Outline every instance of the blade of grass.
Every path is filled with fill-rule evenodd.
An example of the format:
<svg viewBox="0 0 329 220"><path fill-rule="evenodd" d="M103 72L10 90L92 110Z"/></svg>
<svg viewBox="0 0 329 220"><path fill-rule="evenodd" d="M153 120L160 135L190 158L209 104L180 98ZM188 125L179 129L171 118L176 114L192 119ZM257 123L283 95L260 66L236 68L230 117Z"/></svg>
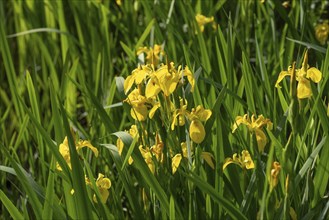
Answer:
<svg viewBox="0 0 329 220"><path fill-rule="evenodd" d="M16 207L5 194L0 188L0 199L2 203L3 203L7 210L10 214L13 219L15 220L24 219L23 216Z"/></svg>
<svg viewBox="0 0 329 220"><path fill-rule="evenodd" d="M136 52L139 47L140 47L147 37L151 30L151 29L155 22L155 19L152 19L148 24L146 28L137 42L135 46L135 50Z"/></svg>
<svg viewBox="0 0 329 220"><path fill-rule="evenodd" d="M223 206L223 207L233 219L246 219L244 220L248 219L228 200L218 194L214 188L212 187L206 182L196 175L193 173L191 171L189 175L185 174L184 175L189 179L204 192L210 195L211 197L214 201L215 202Z"/></svg>
<svg viewBox="0 0 329 220"><path fill-rule="evenodd" d="M91 219L92 219L92 208L91 204L89 200L86 200L88 197L86 188L85 177L81 164L80 165L78 154L76 149L75 142L71 134L71 132L69 124L64 107L61 105L59 105L62 112L62 117L64 129L65 129L68 140L70 152L70 156L72 168L71 176L72 184L74 191L74 197L75 205L77 213L77 217L80 219L84 218Z"/></svg>
<svg viewBox="0 0 329 220"><path fill-rule="evenodd" d="M22 168L12 157L9 153L6 147L1 144L3 143L0 143L2 151L6 157L10 162L17 175L16 175L20 182L24 190L27 194L29 198L29 201L33 210L33 212L37 219L41 219L42 215L42 206L40 201L35 191L32 187L31 182L27 179L27 174Z"/></svg>

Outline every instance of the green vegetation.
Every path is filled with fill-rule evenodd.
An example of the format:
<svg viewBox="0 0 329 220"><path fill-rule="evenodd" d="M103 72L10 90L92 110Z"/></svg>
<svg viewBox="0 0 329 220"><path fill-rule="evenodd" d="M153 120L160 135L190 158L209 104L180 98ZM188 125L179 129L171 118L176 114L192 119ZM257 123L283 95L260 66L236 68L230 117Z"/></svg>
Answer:
<svg viewBox="0 0 329 220"><path fill-rule="evenodd" d="M326 219L328 214L329 143L328 139L329 127L328 87L329 55L326 42L329 34L329 27L325 12L326 2L316 1L238 0L234 1L176 0L152 0L28 1L0 1L0 167L0 219L246 219Z"/></svg>

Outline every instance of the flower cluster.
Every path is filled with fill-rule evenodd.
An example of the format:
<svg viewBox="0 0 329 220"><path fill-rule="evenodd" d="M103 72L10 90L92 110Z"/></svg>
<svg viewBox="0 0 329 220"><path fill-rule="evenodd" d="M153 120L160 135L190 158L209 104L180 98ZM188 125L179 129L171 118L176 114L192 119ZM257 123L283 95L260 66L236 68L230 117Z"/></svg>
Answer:
<svg viewBox="0 0 329 220"><path fill-rule="evenodd" d="M158 169L164 166L164 158L171 158L171 171L174 175L184 158L192 157L193 143L200 144L205 138L206 134L204 123L210 118L212 113L210 109L205 109L202 105L198 105L194 108L189 108L186 97L188 95L193 95L194 89L196 83L192 72L188 66L183 67L180 65L176 66L173 62L161 63L161 58L165 54L160 45L154 45L154 47L142 47L137 50L137 55L146 54L146 63L140 65L135 69L131 73L124 81L124 91L127 96L123 101L131 106L130 115L136 122L127 132L133 137L138 139L137 145L140 152L151 172L156 175ZM186 140L186 135L184 139L175 137L175 128L185 125L188 129L191 142ZM120 138L117 141L118 152L121 156L124 145ZM212 157L205 152L201 156L208 164L212 162ZM128 164L133 164L133 159L129 158ZM163 136L170 137L172 140L163 139ZM149 135L144 127L152 128L147 130ZM164 131L162 132L153 129L160 129Z"/></svg>
<svg viewBox="0 0 329 220"><path fill-rule="evenodd" d="M98 179L96 181L96 185L101 196L101 202L106 203L109 193L108 189L111 187L111 182L109 178L104 178L103 174L99 173L98 175ZM62 156L66 162L69 168L72 169L71 162L70 151L69 146L68 139L69 138L65 137L63 143L61 143L59 147L59 151ZM80 149L86 147L92 150L92 151L97 158L99 153L98 151L89 141L83 140L79 140L75 142L76 151L77 149L78 153ZM85 176L85 181L87 185L91 186L93 188L91 183L89 179ZM60 171L62 171L62 167L60 166L58 162L56 164L56 168ZM95 193L93 198L94 202L98 202L97 201ZM75 189L71 189L71 194L73 194Z"/></svg>

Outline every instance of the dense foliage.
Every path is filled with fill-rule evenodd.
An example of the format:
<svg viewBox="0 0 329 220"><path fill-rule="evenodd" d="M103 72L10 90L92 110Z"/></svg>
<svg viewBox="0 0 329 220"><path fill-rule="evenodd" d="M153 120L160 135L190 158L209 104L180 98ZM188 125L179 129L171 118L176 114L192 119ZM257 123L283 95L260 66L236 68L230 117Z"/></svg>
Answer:
<svg viewBox="0 0 329 220"><path fill-rule="evenodd" d="M152 0L28 1L0 1L0 174L0 219L267 219L325 219L328 215L329 142L327 137L329 132L328 78L329 58L327 39L329 34L328 1L226 0L213 1L199 0Z"/></svg>

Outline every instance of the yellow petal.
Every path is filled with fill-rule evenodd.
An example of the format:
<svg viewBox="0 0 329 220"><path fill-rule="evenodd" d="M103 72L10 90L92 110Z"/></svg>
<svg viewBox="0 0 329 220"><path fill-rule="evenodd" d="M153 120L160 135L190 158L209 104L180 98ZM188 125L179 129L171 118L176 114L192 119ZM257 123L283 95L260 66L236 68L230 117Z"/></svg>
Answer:
<svg viewBox="0 0 329 220"><path fill-rule="evenodd" d="M240 124L244 124L248 125L251 123L248 120L248 115L246 114L243 116L237 116L235 120L235 122L232 127L232 133L234 133L236 129L237 129Z"/></svg>
<svg viewBox="0 0 329 220"><path fill-rule="evenodd" d="M128 160L128 164L131 165L133 162L133 158L130 156Z"/></svg>
<svg viewBox="0 0 329 220"><path fill-rule="evenodd" d="M141 70L136 73L135 82L137 85L141 83L146 77L148 74L145 70Z"/></svg>
<svg viewBox="0 0 329 220"><path fill-rule="evenodd" d="M243 150L241 154L242 156L242 161L244 165L246 168L247 169L253 169L255 166L251 157L248 151L247 150Z"/></svg>
<svg viewBox="0 0 329 220"><path fill-rule="evenodd" d="M96 184L99 188L108 189L111 187L111 182L109 178L104 178L104 175L103 174L99 174L99 176L96 182Z"/></svg>
<svg viewBox="0 0 329 220"><path fill-rule="evenodd" d="M174 130L175 126L177 123L177 118L179 114L179 113L175 115L174 116L173 121L171 125L171 129Z"/></svg>
<svg viewBox="0 0 329 220"><path fill-rule="evenodd" d="M256 138L259 152L263 152L266 144L267 143L267 139L265 133L260 129L255 129Z"/></svg>
<svg viewBox="0 0 329 220"><path fill-rule="evenodd" d="M180 154L176 154L172 159L172 173L174 174L177 170L180 164L182 157L182 155Z"/></svg>
<svg viewBox="0 0 329 220"><path fill-rule="evenodd" d="M149 118L152 119L156 111L160 106L160 103L156 103L152 108L149 113Z"/></svg>
<svg viewBox="0 0 329 220"><path fill-rule="evenodd" d="M276 88L281 88L281 86L279 84L283 79L286 75L287 76L292 75L287 71L281 71L275 85Z"/></svg>
<svg viewBox="0 0 329 220"><path fill-rule="evenodd" d="M314 82L316 83L320 82L321 78L322 78L322 74L317 68L313 67L307 70L307 74L306 77L310 79Z"/></svg>
<svg viewBox="0 0 329 220"><path fill-rule="evenodd" d="M146 98L150 98L157 95L161 90L161 89L156 78L154 77L150 79L147 84L145 90L145 94Z"/></svg>
<svg viewBox="0 0 329 220"><path fill-rule="evenodd" d="M212 114L211 110L207 109L205 109L200 105L198 106L197 107L195 112L197 116L199 119L199 120L203 121L207 121L211 116Z"/></svg>
<svg viewBox="0 0 329 220"><path fill-rule="evenodd" d="M310 81L304 78L301 78L297 86L297 95L298 99L302 99L311 97L312 95L311 87L310 85Z"/></svg>
<svg viewBox="0 0 329 220"><path fill-rule="evenodd" d="M223 167L223 171L229 164L234 163L240 165L234 161L233 160L232 158L226 158L224 161Z"/></svg>
<svg viewBox="0 0 329 220"><path fill-rule="evenodd" d="M131 112L130 112L132 117L136 120L141 121L145 121L147 119L148 111L146 106L144 105L140 105L140 106L132 108L131 107Z"/></svg>
<svg viewBox="0 0 329 220"><path fill-rule="evenodd" d="M189 130L190 137L194 143L200 143L204 140L205 136L205 130L203 125L200 120L193 120L190 125Z"/></svg>
<svg viewBox="0 0 329 220"><path fill-rule="evenodd" d="M137 134L138 136L138 130L136 125L131 125L131 128L129 130L129 134L134 138Z"/></svg>
<svg viewBox="0 0 329 220"><path fill-rule="evenodd" d="M101 202L105 204L107 200L109 195L109 191L106 189L102 189L103 188L99 189L99 190L101 197ZM94 193L93 199L96 204L97 202L96 193L95 195Z"/></svg>
<svg viewBox="0 0 329 220"><path fill-rule="evenodd" d="M181 145L183 156L183 157L188 158L188 153L187 146L186 142L182 142Z"/></svg>
<svg viewBox="0 0 329 220"><path fill-rule="evenodd" d="M188 66L186 66L183 73L184 73L185 77L186 75L189 82L191 85L191 92L195 91L194 90L195 82L195 80L192 73L189 69Z"/></svg>
<svg viewBox="0 0 329 220"><path fill-rule="evenodd" d="M150 151L147 151L146 148L145 150L141 144L139 147L140 152L144 159L146 158L146 154Z"/></svg>
<svg viewBox="0 0 329 220"><path fill-rule="evenodd" d="M215 169L215 166L213 162L214 158L212 154L208 152L203 152L202 151L201 156L212 169Z"/></svg>
<svg viewBox="0 0 329 220"><path fill-rule="evenodd" d="M177 84L179 81L179 74L175 72L175 70L170 73L168 70L168 66L166 65L164 65L164 66L158 69L156 73L156 75L159 81L159 85L165 96L169 96L172 92L173 93L176 88ZM172 66L175 64L171 64Z"/></svg>
<svg viewBox="0 0 329 220"><path fill-rule="evenodd" d="M297 214L293 208L291 207L290 206L289 213L292 220L297 220L298 218L297 219Z"/></svg>
<svg viewBox="0 0 329 220"><path fill-rule="evenodd" d="M123 141L119 138L118 137L116 144L116 145L118 149L119 155L121 155L123 150L124 145Z"/></svg>
<svg viewBox="0 0 329 220"><path fill-rule="evenodd" d="M80 140L77 145L76 144L77 150L78 150L84 147L87 147L92 150L96 157L98 157L98 152L97 148L94 147L89 141L83 140L84 141Z"/></svg>
<svg viewBox="0 0 329 220"><path fill-rule="evenodd" d="M101 188L100 187L99 191L101 195L101 199L102 203L106 203L107 200L109 196L109 191L107 189Z"/></svg>
<svg viewBox="0 0 329 220"><path fill-rule="evenodd" d="M142 53L148 53L149 49L146 47L139 47L136 53L138 55Z"/></svg>
<svg viewBox="0 0 329 220"><path fill-rule="evenodd" d="M135 78L131 75L130 75L125 79L124 84L124 90L125 94L129 91L133 84L135 80Z"/></svg>

